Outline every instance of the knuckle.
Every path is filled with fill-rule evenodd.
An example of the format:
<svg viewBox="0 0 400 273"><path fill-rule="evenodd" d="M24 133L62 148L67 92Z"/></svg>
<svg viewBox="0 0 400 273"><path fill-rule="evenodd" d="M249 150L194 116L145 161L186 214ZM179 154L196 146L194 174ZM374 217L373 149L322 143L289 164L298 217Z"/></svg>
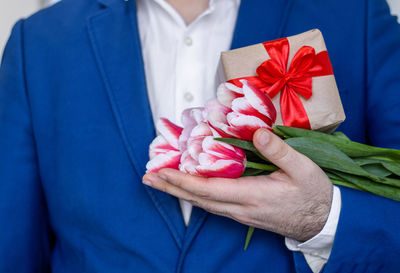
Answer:
<svg viewBox="0 0 400 273"><path fill-rule="evenodd" d="M196 194L197 196L203 199L209 199L211 195L210 193L203 190L199 190Z"/></svg>
<svg viewBox="0 0 400 273"><path fill-rule="evenodd" d="M181 187L183 185L182 180L178 179L175 181L174 180L175 185L179 187Z"/></svg>
<svg viewBox="0 0 400 273"><path fill-rule="evenodd" d="M201 205L199 201L193 198L189 198L185 200L187 201L193 205L193 206L200 207Z"/></svg>
<svg viewBox="0 0 400 273"><path fill-rule="evenodd" d="M209 198L211 195L211 190L208 186L208 184L201 184L195 183L197 184L193 184L192 188L193 192L194 193L199 197L203 199L209 199Z"/></svg>
<svg viewBox="0 0 400 273"><path fill-rule="evenodd" d="M168 192L168 188L169 189L167 185L165 183L161 183L159 187L159 191L160 190L164 192Z"/></svg>
<svg viewBox="0 0 400 273"><path fill-rule="evenodd" d="M237 215L232 215L232 218L237 221L243 223L247 221L247 217L243 216L245 215L239 214L235 214Z"/></svg>
<svg viewBox="0 0 400 273"><path fill-rule="evenodd" d="M242 204L249 208L257 208L262 200L266 197L265 196L262 189L260 191L256 192L252 198L247 198L241 201L244 203Z"/></svg>
<svg viewBox="0 0 400 273"><path fill-rule="evenodd" d="M216 209L212 210L213 213L221 216L227 217L233 219L235 219L234 215L231 213L233 212L231 212L226 209L221 209L217 210Z"/></svg>
<svg viewBox="0 0 400 273"><path fill-rule="evenodd" d="M249 218L245 215L239 214L232 216L232 220L233 219L236 221L246 225L251 226L252 224L252 223Z"/></svg>

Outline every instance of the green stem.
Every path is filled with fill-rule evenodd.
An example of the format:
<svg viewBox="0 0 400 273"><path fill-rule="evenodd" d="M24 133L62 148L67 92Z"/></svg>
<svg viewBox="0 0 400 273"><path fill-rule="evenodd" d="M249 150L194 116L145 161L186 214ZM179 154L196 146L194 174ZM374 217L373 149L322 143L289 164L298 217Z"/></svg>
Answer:
<svg viewBox="0 0 400 273"><path fill-rule="evenodd" d="M261 170L267 171L271 171L272 172L278 170L279 168L275 166L271 165L270 165L259 163L247 161L246 163L246 167L249 168Z"/></svg>
<svg viewBox="0 0 400 273"><path fill-rule="evenodd" d="M255 228L254 227L250 227L249 225L248 231L246 236L246 240L244 248L244 250L247 250L249 244Z"/></svg>

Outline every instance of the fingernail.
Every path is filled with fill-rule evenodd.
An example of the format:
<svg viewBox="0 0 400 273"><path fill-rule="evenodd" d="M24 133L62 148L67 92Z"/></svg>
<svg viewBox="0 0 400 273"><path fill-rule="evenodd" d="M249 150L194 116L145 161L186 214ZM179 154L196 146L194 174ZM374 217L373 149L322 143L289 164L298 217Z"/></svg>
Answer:
<svg viewBox="0 0 400 273"><path fill-rule="evenodd" d="M148 180L144 180L143 183L144 184L151 187L152 185L152 183Z"/></svg>
<svg viewBox="0 0 400 273"><path fill-rule="evenodd" d="M268 142L270 138L270 134L267 130L263 129L259 131L257 135L257 140L260 145L265 146Z"/></svg>

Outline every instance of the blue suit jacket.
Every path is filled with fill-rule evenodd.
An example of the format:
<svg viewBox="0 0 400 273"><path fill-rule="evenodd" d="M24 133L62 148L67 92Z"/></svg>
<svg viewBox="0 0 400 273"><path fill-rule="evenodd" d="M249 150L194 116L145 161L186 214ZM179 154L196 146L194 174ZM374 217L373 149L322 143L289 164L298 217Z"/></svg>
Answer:
<svg viewBox="0 0 400 273"><path fill-rule="evenodd" d="M141 180L148 157L148 146L155 134L147 96L134 1L110 0L66 0L16 24L5 52L0 75L0 272L113 272L186 272L190 273L273 272L310 272L302 255L286 250L283 237L263 230L256 230L250 248L245 253L242 248L247 227L229 219L210 214L198 208L194 209L189 227L185 228L178 203L175 198L142 185ZM383 0L244 0L241 5L232 47L234 48L295 34L318 27L324 34L348 119L340 128L354 140L381 146L400 148L400 29ZM400 203L342 187L342 210L332 253L324 272L400 272Z"/></svg>

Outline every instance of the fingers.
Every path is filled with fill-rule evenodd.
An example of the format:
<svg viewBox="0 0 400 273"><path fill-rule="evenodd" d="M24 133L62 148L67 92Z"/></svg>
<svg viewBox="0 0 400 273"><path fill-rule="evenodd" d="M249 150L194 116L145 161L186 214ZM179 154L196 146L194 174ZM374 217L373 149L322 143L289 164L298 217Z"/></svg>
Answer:
<svg viewBox="0 0 400 273"><path fill-rule="evenodd" d="M243 207L240 205L227 202L222 202L203 198L199 196L192 193L188 192L183 189L172 184L162 178L159 174L155 173L150 173L145 175L143 179L144 183L152 187L172 195L178 198L185 200L189 202L195 206L200 207L214 214L216 214L234 219L240 218L243 213Z"/></svg>
<svg viewBox="0 0 400 273"><path fill-rule="evenodd" d="M247 194L249 183L245 188L245 185L239 181L233 179L217 178L206 178L183 173L179 171L171 169L163 169L158 172L158 174L161 178L171 184L193 194L205 199L233 203L240 203L244 198L244 194Z"/></svg>
<svg viewBox="0 0 400 273"><path fill-rule="evenodd" d="M156 173L147 173L143 178L143 183L147 185L157 189L161 191L166 192L175 196L182 199L189 201L193 198L193 194L190 193L179 187L173 185L173 184L169 183L164 179L163 179Z"/></svg>
<svg viewBox="0 0 400 273"><path fill-rule="evenodd" d="M311 168L313 167L312 161L303 155L299 153L292 148L281 139L277 136L268 130L264 129L258 129L254 135L253 140L255 146L263 156L264 156L274 164L283 170L287 174L292 177L297 177L303 174Z"/></svg>

